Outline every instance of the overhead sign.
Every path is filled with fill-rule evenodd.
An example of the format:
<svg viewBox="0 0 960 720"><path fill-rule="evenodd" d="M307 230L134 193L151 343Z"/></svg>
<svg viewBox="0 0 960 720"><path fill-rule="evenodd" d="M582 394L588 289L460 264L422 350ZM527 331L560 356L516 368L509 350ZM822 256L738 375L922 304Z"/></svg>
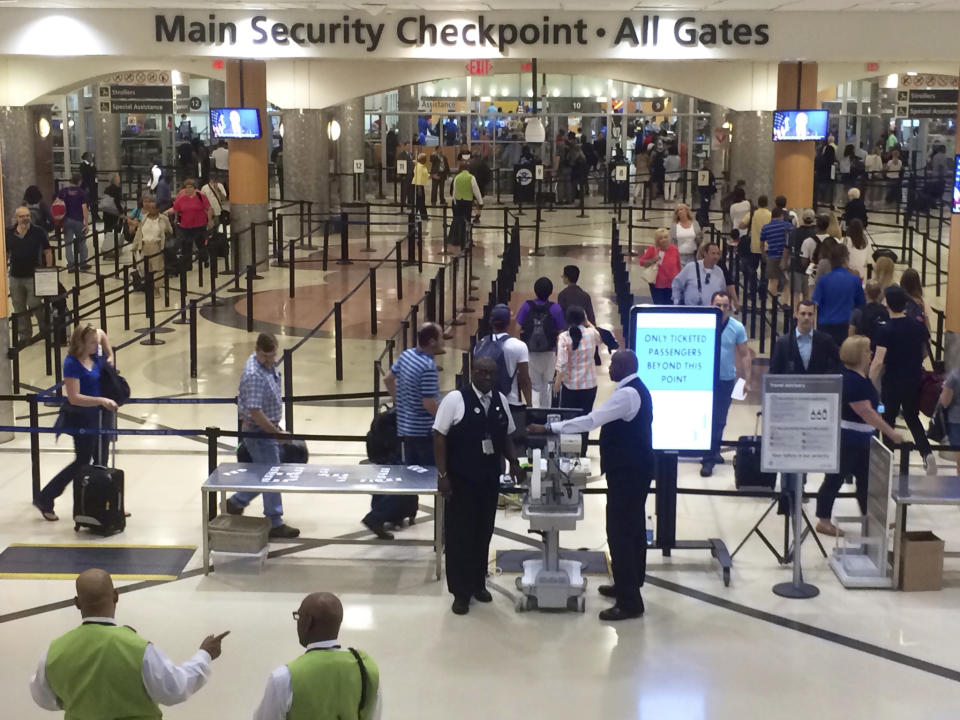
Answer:
<svg viewBox="0 0 960 720"><path fill-rule="evenodd" d="M469 75L485 76L490 74L492 70L492 64L491 60L481 59L469 61L466 65L466 70Z"/></svg>
<svg viewBox="0 0 960 720"><path fill-rule="evenodd" d="M169 85L111 85L109 88L109 97L113 100L121 99L132 100L148 99L153 100L172 100L173 96L173 88Z"/></svg>
<svg viewBox="0 0 960 720"><path fill-rule="evenodd" d="M110 112L117 114L126 114L130 113L141 114L172 114L174 111L174 104L172 99L168 100L114 100L110 101Z"/></svg>
<svg viewBox="0 0 960 720"><path fill-rule="evenodd" d="M840 406L842 391L842 375L776 375L766 374L763 378L763 426L761 442L761 472L806 473L810 472L835 473L840 471Z"/></svg>
<svg viewBox="0 0 960 720"><path fill-rule="evenodd" d="M653 410L653 446L654 450L706 452L711 450L714 400L720 346L719 341L720 311L711 307L645 306L635 306L631 311L628 344L638 357L638 375L651 394Z"/></svg>
<svg viewBox="0 0 960 720"><path fill-rule="evenodd" d="M956 118L958 98L958 90L946 88L940 89L923 89L898 90L897 95L896 117L915 119L951 119Z"/></svg>

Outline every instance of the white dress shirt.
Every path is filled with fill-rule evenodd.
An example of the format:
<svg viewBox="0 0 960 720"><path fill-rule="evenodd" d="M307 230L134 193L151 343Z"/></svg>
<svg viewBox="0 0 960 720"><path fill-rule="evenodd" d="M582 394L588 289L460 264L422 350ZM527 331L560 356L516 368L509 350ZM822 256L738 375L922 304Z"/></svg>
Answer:
<svg viewBox="0 0 960 720"><path fill-rule="evenodd" d="M142 678L145 690L150 698L159 705L172 706L183 702L205 685L209 677L212 659L206 651L198 650L193 657L178 667L158 648L152 643L148 643L145 649L142 668ZM54 711L63 709L61 703L48 683L45 675L46 653L44 653L30 684L31 694L36 704L45 709ZM106 617L86 617L83 624L91 623L116 625L115 619Z"/></svg>
<svg viewBox="0 0 960 720"><path fill-rule="evenodd" d="M438 408L433 427L434 430L445 436L449 434L450 428L462 420L465 412L465 404L460 390L448 393L442 400ZM508 421L508 434L514 433L516 429L509 407L507 399L502 393L498 393ZM493 392L482 394L475 386L471 384L472 389L480 401L485 412L489 412Z"/></svg>
<svg viewBox="0 0 960 720"><path fill-rule="evenodd" d="M626 386L638 377L636 372L619 381L616 389L606 401L590 413L564 421L548 423L546 428L551 432L559 434L565 433L570 434L589 432L603 425L617 420L632 421L641 408L641 396L634 389Z"/></svg>
<svg viewBox="0 0 960 720"><path fill-rule="evenodd" d="M254 714L254 720L285 720L291 708L293 699L293 693L290 673L287 665L282 665L274 670L269 679L261 702ZM312 643L307 645L306 650L330 650L344 652L350 651L339 648L337 639ZM372 716L373 720L377 720L381 717L382 701L382 694L379 682Z"/></svg>

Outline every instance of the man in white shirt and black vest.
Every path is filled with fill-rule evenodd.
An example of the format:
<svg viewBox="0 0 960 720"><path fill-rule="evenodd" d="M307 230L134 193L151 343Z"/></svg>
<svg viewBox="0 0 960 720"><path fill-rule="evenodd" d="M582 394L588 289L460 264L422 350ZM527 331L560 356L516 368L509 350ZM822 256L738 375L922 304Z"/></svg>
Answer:
<svg viewBox="0 0 960 720"><path fill-rule="evenodd" d="M382 707L378 666L367 653L351 648L342 648L338 640L344 610L339 599L331 593L317 592L307 596L292 616L297 624L298 639L306 651L292 662L275 669L269 678L263 698L254 715L254 720L323 720L339 718L356 718L360 720L380 720Z"/></svg>
<svg viewBox="0 0 960 720"><path fill-rule="evenodd" d="M109 574L102 569L88 569L77 577L75 604L81 612L83 624L53 641L38 666L30 687L33 700L42 708L53 711L64 710L66 718L97 718L101 720L124 718L158 719L163 717L159 705L174 705L183 702L205 685L209 677L211 662L221 655L221 641L228 633L206 637L193 657L178 667L157 647L126 626L118 626L114 618L118 597Z"/></svg>
<svg viewBox="0 0 960 720"><path fill-rule="evenodd" d="M617 383L617 389L604 403L589 414L561 422L527 426L528 433L550 432L557 434L585 433L601 426L600 443L601 472L606 475L607 487L606 530L612 565L614 584L599 586L600 595L615 599L615 605L599 613L600 620L615 621L639 617L645 611L640 591L645 575L647 545L645 521L645 504L654 468L652 444L652 404L649 392L638 376L637 356L631 350L620 350L613 355L609 371L610 379Z"/></svg>
<svg viewBox="0 0 960 720"><path fill-rule="evenodd" d="M449 393L440 404L434 422L434 452L438 475L438 489L446 499L446 572L448 589L454 597L452 611L460 616L468 612L471 598L484 603L493 601L486 587L486 576L489 559L489 545L493 532L500 486L499 479L505 458L509 461L511 474L517 481L522 475L510 436L516 430L506 397L496 389L497 364L491 357L478 357L473 360L470 385Z"/></svg>

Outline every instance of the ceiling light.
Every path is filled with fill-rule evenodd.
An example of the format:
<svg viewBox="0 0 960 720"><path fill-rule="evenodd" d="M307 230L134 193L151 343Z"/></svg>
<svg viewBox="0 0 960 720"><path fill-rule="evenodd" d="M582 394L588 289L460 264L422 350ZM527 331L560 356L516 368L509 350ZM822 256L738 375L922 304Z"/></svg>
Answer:
<svg viewBox="0 0 960 720"><path fill-rule="evenodd" d="M665 94L664 90L661 89L657 91L657 96L660 97L664 97L665 95Z"/></svg>
<svg viewBox="0 0 960 720"><path fill-rule="evenodd" d="M555 97L559 97L560 93L560 92L559 88L554 88L552 92L552 96Z"/></svg>
<svg viewBox="0 0 960 720"><path fill-rule="evenodd" d="M906 74L909 76L914 77L912 76L917 76L918 73L914 71L908 71Z"/></svg>
<svg viewBox="0 0 960 720"><path fill-rule="evenodd" d="M41 117L38 121L37 126L37 132L41 138L45 138L49 136L51 128L49 120L45 117Z"/></svg>
<svg viewBox="0 0 960 720"><path fill-rule="evenodd" d="M533 90L531 89L530 88L527 92L527 97L533 97Z"/></svg>
<svg viewBox="0 0 960 720"><path fill-rule="evenodd" d="M336 141L339 139L341 132L341 127L338 121L336 119L329 121L327 128L327 132L328 138L332 141Z"/></svg>

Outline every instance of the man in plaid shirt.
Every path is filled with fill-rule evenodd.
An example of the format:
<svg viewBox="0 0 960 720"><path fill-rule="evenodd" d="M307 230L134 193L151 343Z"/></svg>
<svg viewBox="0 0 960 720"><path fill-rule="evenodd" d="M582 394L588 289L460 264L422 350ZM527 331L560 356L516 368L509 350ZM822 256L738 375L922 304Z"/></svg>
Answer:
<svg viewBox="0 0 960 720"><path fill-rule="evenodd" d="M261 333L258 337L255 351L247 360L240 382L238 393L238 408L242 432L266 433L271 437L244 437L242 442L255 463L275 466L281 464L279 442L287 433L279 427L282 416L282 392L279 372L276 368L277 352L277 340L271 333ZM263 496L264 514L271 522L270 538L296 538L300 533L299 529L284 524L281 494L277 492L264 492ZM260 493L248 492L237 492L227 501L227 513L241 515L245 507Z"/></svg>

